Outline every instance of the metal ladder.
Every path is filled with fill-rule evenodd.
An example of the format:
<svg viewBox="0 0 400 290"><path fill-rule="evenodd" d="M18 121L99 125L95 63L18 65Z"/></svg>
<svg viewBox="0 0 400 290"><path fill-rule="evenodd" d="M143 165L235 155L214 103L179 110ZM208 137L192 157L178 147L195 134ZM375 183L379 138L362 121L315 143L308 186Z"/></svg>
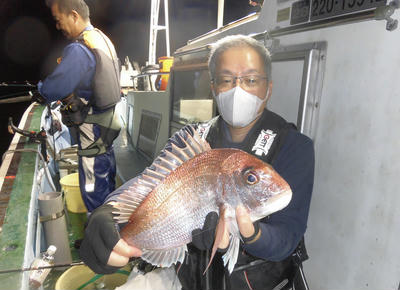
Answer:
<svg viewBox="0 0 400 290"><path fill-rule="evenodd" d="M159 13L161 2L161 0L151 0L151 12L150 27L149 50L148 65L156 65L156 58L157 36L159 30L164 30L166 34L166 56L170 56L169 28L168 4L168 0L164 0L164 15L165 19L164 21L164 25L158 25L159 17Z"/></svg>

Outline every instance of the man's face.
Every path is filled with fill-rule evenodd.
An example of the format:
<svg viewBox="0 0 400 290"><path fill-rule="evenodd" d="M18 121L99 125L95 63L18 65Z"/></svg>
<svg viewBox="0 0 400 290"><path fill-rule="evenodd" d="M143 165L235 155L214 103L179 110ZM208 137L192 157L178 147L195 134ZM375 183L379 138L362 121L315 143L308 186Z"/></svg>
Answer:
<svg viewBox="0 0 400 290"><path fill-rule="evenodd" d="M65 14L59 11L58 4L56 3L51 6L51 10L54 20L55 18L56 24L56 28L62 32L67 39L73 39L79 35L76 30L76 20L73 13Z"/></svg>
<svg viewBox="0 0 400 290"><path fill-rule="evenodd" d="M241 77L248 76L253 76L257 81L257 85L250 87L244 83L243 79L241 84L239 79L236 79L234 86L239 85L245 90L263 100L264 100L267 94L267 88L272 85L267 83L263 60L254 49L247 47L235 47L227 50L221 54L217 61L216 68L216 79L225 76ZM215 82L212 86L216 95L232 88L233 87L226 87ZM261 112L265 106L265 102L264 105L259 108Z"/></svg>

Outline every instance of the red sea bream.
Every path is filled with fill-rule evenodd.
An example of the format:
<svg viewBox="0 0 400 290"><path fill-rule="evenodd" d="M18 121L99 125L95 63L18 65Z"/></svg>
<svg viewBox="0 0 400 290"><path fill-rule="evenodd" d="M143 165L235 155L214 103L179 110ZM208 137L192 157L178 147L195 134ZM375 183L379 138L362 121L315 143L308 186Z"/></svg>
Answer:
<svg viewBox="0 0 400 290"><path fill-rule="evenodd" d="M137 177L124 184L118 191L122 191L115 205L118 223L129 222L121 231L121 236L128 244L140 248L143 253L142 258L154 265L166 267L178 262L183 262L187 250L186 245L191 242L191 232L197 228L202 228L206 215L212 211L220 212L220 209L233 209L239 204L243 204L250 214L251 219L255 221L284 208L290 201L292 194L290 187L284 179L269 165L263 162L254 156L238 149L211 149L208 143L200 137L192 127L185 127L173 136L170 143L153 162L151 166L147 168ZM234 216L234 210L227 210L231 213L229 227L231 238L230 246L224 257L225 266L229 261L228 268L231 272L236 262L240 240L240 236Z"/></svg>

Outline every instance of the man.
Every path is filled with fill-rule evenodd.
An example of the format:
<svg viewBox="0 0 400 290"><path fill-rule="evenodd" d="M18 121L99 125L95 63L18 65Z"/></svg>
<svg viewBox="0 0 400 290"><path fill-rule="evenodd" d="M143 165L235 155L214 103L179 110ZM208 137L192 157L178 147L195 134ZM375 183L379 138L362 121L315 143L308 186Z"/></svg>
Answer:
<svg viewBox="0 0 400 290"><path fill-rule="evenodd" d="M212 82L211 87L221 115L204 124L199 124L196 129L210 144L212 148L239 148L271 164L275 169L289 184L293 193L292 200L286 208L252 224L248 213L241 205L236 208L236 218L243 241L237 263L231 276L218 266L218 260L215 267L210 269L209 277L203 278L203 272L205 268L204 257L212 244L213 232L205 229L215 228L216 223L211 214L207 216L203 230L196 230L187 256L178 273L183 289L272 289L292 276L293 265L291 255L303 237L306 227L313 183L314 167L314 153L312 141L297 131L281 117L265 109L266 103L272 92L271 71L271 61L268 51L259 43L250 37L240 36L231 36L218 41L213 47L209 61L209 68ZM83 260L97 272L111 272L127 263L130 256L140 256L140 249L128 246L112 228L116 225L112 222L111 206L107 204L94 213L89 223L81 252ZM218 246L222 252L229 246L229 235L227 231Z"/></svg>
<svg viewBox="0 0 400 290"><path fill-rule="evenodd" d="M94 28L90 23L88 5L82 0L48 0L47 3L56 22L56 28L62 32L72 42L64 48L63 55L54 72L37 85L39 92L49 103L60 99L64 105L62 110L63 122L71 128L72 137L78 142L79 168L79 180L82 196L88 211L91 212L104 202L105 197L115 189L115 182L116 166L112 143L119 133L120 129L115 111L115 105L120 100L119 67L117 56L113 44L100 30Z"/></svg>

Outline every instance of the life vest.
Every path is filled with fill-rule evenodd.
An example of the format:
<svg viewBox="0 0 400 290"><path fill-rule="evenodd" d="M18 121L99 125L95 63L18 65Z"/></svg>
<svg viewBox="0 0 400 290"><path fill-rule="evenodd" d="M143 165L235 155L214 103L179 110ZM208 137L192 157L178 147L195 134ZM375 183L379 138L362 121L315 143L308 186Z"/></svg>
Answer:
<svg viewBox="0 0 400 290"><path fill-rule="evenodd" d="M113 45L109 38L98 29L94 28L95 29L83 31L77 40L90 49L94 54L96 61L96 65L95 74L92 83L93 94L89 102L91 106L93 106L96 111L101 111L112 107L120 101L121 94L120 87L120 83L119 62Z"/></svg>
<svg viewBox="0 0 400 290"><path fill-rule="evenodd" d="M73 94L61 110L63 118L63 123L70 127L75 127L80 134L85 134L79 127L82 123L95 124L100 128L100 136L90 144L87 148L78 150L78 156L92 157L104 154L112 144L119 134L121 127L115 110L115 106L120 100L121 94L120 85L119 62L113 45L109 39L99 29L85 30L77 39L77 40L93 52L96 60L96 68L92 83L92 87L93 93L88 102L84 103L80 97ZM90 108L94 109L90 113Z"/></svg>

